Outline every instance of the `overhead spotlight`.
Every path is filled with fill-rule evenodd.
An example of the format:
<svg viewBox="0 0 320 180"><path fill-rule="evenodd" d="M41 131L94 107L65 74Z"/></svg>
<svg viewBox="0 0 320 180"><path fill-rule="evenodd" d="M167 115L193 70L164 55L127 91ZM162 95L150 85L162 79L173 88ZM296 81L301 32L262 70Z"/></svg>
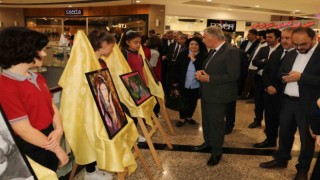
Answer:
<svg viewBox="0 0 320 180"><path fill-rule="evenodd" d="M74 7L72 5L68 5L69 8Z"/></svg>
<svg viewBox="0 0 320 180"><path fill-rule="evenodd" d="M207 2L211 2L213 0L207 0Z"/></svg>
<svg viewBox="0 0 320 180"><path fill-rule="evenodd" d="M261 6L259 5L255 5L256 8L259 8Z"/></svg>
<svg viewBox="0 0 320 180"><path fill-rule="evenodd" d="M137 3L138 3L142 2L139 0L134 1Z"/></svg>
<svg viewBox="0 0 320 180"><path fill-rule="evenodd" d="M232 11L232 9L230 8L227 10Z"/></svg>

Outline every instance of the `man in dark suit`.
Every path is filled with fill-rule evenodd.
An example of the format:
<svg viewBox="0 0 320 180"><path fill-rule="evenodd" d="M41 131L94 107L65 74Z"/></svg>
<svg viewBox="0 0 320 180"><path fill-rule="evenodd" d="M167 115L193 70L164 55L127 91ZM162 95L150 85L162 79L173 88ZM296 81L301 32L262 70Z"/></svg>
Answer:
<svg viewBox="0 0 320 180"><path fill-rule="evenodd" d="M259 44L259 40L257 39L258 31L255 29L250 29L248 32L247 39L241 43L240 48L241 49L246 53L247 62L249 62L249 59L253 54L255 50ZM238 95L242 95L243 90L244 90L247 74L244 75L246 76L240 76L239 82ZM246 64L249 65L249 63ZM245 67L248 68L248 67L249 66Z"/></svg>
<svg viewBox="0 0 320 180"><path fill-rule="evenodd" d="M308 173L313 155L315 146L314 139L311 137L309 129L311 116L317 109L315 103L320 96L320 46L317 40L316 33L310 28L299 27L292 32L292 42L296 50L297 51L292 51L287 54L279 70L278 77L281 78L284 83L284 93L280 115L279 148L274 160L260 164L260 167L265 168L283 168L287 167L288 162L291 158L291 151L294 139L294 135L298 126L301 144L299 160L296 166L297 172L295 179L307 179Z"/></svg>
<svg viewBox="0 0 320 180"><path fill-rule="evenodd" d="M294 28L288 27L281 32L281 44L282 48L279 48L272 53L264 68L262 77L263 85L265 91L264 95L265 109L265 128L266 138L263 142L259 143L253 145L254 147L259 148L276 147L276 144L278 136L278 132L280 112L281 105L282 89L281 91L282 84L281 80L277 77L278 71L283 60L287 52L293 50L293 45L291 39L291 35Z"/></svg>
<svg viewBox="0 0 320 180"><path fill-rule="evenodd" d="M266 31L266 39L268 46L261 48L258 53L255 57L252 62L253 65L257 67L257 72L254 78L254 89L255 93L254 97L255 109L254 108L255 116L254 121L247 127L251 128L255 128L259 126L261 126L261 122L263 118L264 106L264 87L262 81L262 73L265 65L268 60L271 53L276 50L282 48L280 45L281 31L277 29L271 29Z"/></svg>
<svg viewBox="0 0 320 180"><path fill-rule="evenodd" d="M171 31L171 30L166 32L166 39L163 39L163 45L161 48L160 52L161 60L161 76L163 88L166 92L168 84L167 80L168 78L168 57L169 59L171 58L167 56L173 53L174 52L169 52L171 48L172 50L176 42L174 39L173 35L173 31Z"/></svg>
<svg viewBox="0 0 320 180"><path fill-rule="evenodd" d="M222 155L222 148L224 140L225 130L225 124L224 120L226 107L228 103L235 100L237 96L237 82L240 72L240 54L238 50L225 44L225 38L221 28L214 26L204 29L203 41L208 48L211 49L203 65L203 70L197 71L194 77L201 82L201 97L202 123L203 133L205 142L202 145L194 147L195 150L211 149L211 156L206 164L209 166L213 166L219 163Z"/></svg>
<svg viewBox="0 0 320 180"><path fill-rule="evenodd" d="M247 40L243 41L240 46L240 49L244 50L246 53L248 58L249 58L259 43L259 40L258 42L256 35L257 37L258 31L255 29L251 29L248 31Z"/></svg>

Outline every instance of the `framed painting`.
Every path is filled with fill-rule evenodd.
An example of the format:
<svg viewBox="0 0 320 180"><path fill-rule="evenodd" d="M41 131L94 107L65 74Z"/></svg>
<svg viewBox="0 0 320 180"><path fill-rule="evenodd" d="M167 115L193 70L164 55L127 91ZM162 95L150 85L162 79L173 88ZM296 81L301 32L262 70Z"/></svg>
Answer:
<svg viewBox="0 0 320 180"><path fill-rule="evenodd" d="M112 139L128 122L126 118L125 114L121 106L120 100L118 95L108 68L103 69L86 73L85 74L97 107L99 111L100 115L105 127L110 139Z"/></svg>
<svg viewBox="0 0 320 180"><path fill-rule="evenodd" d="M124 84L130 95L133 99L136 105L138 106L152 96L149 89L148 88L142 79L140 75L137 71L136 71L121 75L120 76L120 77Z"/></svg>
<svg viewBox="0 0 320 180"><path fill-rule="evenodd" d="M37 178L35 174L26 157L21 150L16 142L17 142L15 136L6 116L0 104L0 179L18 179L37 180Z"/></svg>

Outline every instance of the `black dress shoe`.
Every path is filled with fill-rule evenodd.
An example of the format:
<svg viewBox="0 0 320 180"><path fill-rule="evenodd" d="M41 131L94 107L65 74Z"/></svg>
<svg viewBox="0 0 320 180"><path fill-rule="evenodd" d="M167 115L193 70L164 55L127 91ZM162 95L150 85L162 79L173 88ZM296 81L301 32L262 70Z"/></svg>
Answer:
<svg viewBox="0 0 320 180"><path fill-rule="evenodd" d="M189 124L194 125L198 123L193 119L186 119L186 120Z"/></svg>
<svg viewBox="0 0 320 180"><path fill-rule="evenodd" d="M295 180L308 180L308 171L299 171L299 169L294 179Z"/></svg>
<svg viewBox="0 0 320 180"><path fill-rule="evenodd" d="M233 129L234 128L226 128L225 131L225 135L228 135L232 133Z"/></svg>
<svg viewBox="0 0 320 180"><path fill-rule="evenodd" d="M271 169L274 168L286 168L288 164L287 162L280 162L275 159L274 160L262 163L260 165L261 168Z"/></svg>
<svg viewBox="0 0 320 180"><path fill-rule="evenodd" d="M256 148L263 148L276 147L276 142L268 141L270 140L266 140L260 143L253 144L253 147Z"/></svg>
<svg viewBox="0 0 320 180"><path fill-rule="evenodd" d="M197 151L207 151L211 150L211 147L209 146L204 143L202 145L196 146L193 147L192 150Z"/></svg>
<svg viewBox="0 0 320 180"><path fill-rule="evenodd" d="M186 120L182 120L184 121L179 121L176 123L176 127L179 127L183 126L186 122Z"/></svg>
<svg viewBox="0 0 320 180"><path fill-rule="evenodd" d="M222 156L222 155L217 156L213 155L212 154L207 163L208 166L213 166L219 164L220 160Z"/></svg>
<svg viewBox="0 0 320 180"><path fill-rule="evenodd" d="M253 128L260 127L261 126L261 122L257 122L255 121L249 125L248 128L252 129Z"/></svg>

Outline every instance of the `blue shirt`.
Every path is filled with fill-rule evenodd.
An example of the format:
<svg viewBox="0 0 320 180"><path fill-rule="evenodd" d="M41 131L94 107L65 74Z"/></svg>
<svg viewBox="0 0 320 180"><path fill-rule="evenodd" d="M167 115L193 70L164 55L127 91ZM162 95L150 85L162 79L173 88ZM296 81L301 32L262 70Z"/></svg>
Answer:
<svg viewBox="0 0 320 180"><path fill-rule="evenodd" d="M196 71L195 67L191 59L190 59L186 75L185 85L184 87L188 89L195 89L200 87L200 84L198 80L196 80L194 76Z"/></svg>

